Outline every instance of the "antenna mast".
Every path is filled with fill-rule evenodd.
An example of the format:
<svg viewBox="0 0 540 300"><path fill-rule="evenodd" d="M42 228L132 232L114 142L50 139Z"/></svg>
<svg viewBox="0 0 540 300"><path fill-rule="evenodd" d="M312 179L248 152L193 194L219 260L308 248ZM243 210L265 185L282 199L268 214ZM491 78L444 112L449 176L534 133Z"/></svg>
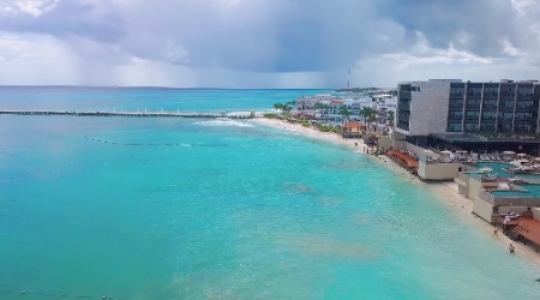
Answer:
<svg viewBox="0 0 540 300"><path fill-rule="evenodd" d="M350 75L351 71L349 66L348 71L347 85L347 89L350 89Z"/></svg>

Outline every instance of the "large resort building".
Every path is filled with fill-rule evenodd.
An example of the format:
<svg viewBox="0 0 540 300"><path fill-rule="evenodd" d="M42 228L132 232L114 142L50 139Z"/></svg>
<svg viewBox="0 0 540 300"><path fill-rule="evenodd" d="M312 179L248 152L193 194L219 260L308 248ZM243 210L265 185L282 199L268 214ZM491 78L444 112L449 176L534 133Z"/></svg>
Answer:
<svg viewBox="0 0 540 300"><path fill-rule="evenodd" d="M509 237L527 242L540 250L540 83L535 81L465 82L453 79L402 82L398 86L398 98L395 119L395 130L390 136L393 149L386 154L404 165L405 160L417 159L418 165L407 164L423 180L451 180L456 183L458 192L473 201L473 213L489 223L502 226Z"/></svg>
<svg viewBox="0 0 540 300"><path fill-rule="evenodd" d="M539 121L540 84L536 81L520 81L502 80L498 82L463 82L459 80L430 80L429 81L407 82L398 84L398 97L396 115L396 131L402 134L409 143L425 147L446 148L481 151L511 151L539 153L540 149L540 130Z"/></svg>

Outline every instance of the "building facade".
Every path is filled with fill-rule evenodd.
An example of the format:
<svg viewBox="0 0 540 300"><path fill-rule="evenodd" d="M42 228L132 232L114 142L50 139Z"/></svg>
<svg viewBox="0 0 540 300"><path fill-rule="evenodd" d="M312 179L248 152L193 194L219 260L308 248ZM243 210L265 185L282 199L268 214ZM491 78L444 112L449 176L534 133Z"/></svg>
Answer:
<svg viewBox="0 0 540 300"><path fill-rule="evenodd" d="M533 133L538 132L539 112L540 85L534 82L519 82L503 81L499 83L451 83L450 88L449 103L448 132L474 132Z"/></svg>
<svg viewBox="0 0 540 300"><path fill-rule="evenodd" d="M443 134L457 136L461 133L464 141L466 133L470 143L472 135L505 135L510 137L524 134L533 135L540 132L540 83L536 81L520 81L502 80L498 82L464 82L460 80L448 79L450 80L432 80L420 82L406 82L398 84L398 96L396 118L396 130L406 136L409 142L420 144L426 143L429 136ZM526 143L536 143L540 141L531 139ZM519 142L515 136L514 142ZM507 139L505 143L513 142Z"/></svg>
<svg viewBox="0 0 540 300"><path fill-rule="evenodd" d="M448 108L450 89L450 84L459 80L431 80L426 82L416 82L400 83L398 87L398 96L396 116L396 130L408 136L426 136L434 132L446 132L446 126L448 114Z"/></svg>

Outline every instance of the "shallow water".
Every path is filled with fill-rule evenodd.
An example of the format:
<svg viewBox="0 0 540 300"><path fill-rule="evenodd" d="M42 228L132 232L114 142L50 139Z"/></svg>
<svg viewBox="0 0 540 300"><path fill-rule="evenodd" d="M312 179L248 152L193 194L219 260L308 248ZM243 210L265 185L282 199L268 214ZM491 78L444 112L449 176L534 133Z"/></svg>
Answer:
<svg viewBox="0 0 540 300"><path fill-rule="evenodd" d="M203 120L42 116L0 116L0 299L42 299L58 297L69 299L85 296L98 299L104 294L119 299L538 299L540 269L515 256L511 256L490 237L457 221L450 210L423 189L366 157L336 146L320 143L260 126L210 126Z"/></svg>

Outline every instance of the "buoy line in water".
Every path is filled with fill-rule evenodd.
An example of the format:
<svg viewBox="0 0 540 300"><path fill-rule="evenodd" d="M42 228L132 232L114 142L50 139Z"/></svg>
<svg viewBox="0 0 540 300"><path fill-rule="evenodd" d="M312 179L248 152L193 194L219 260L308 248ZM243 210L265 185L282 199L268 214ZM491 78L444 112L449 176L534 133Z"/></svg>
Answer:
<svg viewBox="0 0 540 300"><path fill-rule="evenodd" d="M115 145L124 146L165 146L184 147L188 147L186 148L193 147L224 147L227 145L221 144L197 144L175 143L123 143L104 140L92 138L87 136L84 136L85 139L90 141L99 143Z"/></svg>
<svg viewBox="0 0 540 300"><path fill-rule="evenodd" d="M111 299L118 300L125 300L128 298L120 298L107 295L94 296L86 295L73 295L58 293L53 293L33 292L25 290L18 290L13 289L9 290L3 290L5 291L0 290L0 295L3 294L5 295L9 294L12 298L19 296L20 298L24 298L29 295L46 297L50 299L52 297L57 297L65 299L67 298L78 299L92 299L113 300Z"/></svg>

